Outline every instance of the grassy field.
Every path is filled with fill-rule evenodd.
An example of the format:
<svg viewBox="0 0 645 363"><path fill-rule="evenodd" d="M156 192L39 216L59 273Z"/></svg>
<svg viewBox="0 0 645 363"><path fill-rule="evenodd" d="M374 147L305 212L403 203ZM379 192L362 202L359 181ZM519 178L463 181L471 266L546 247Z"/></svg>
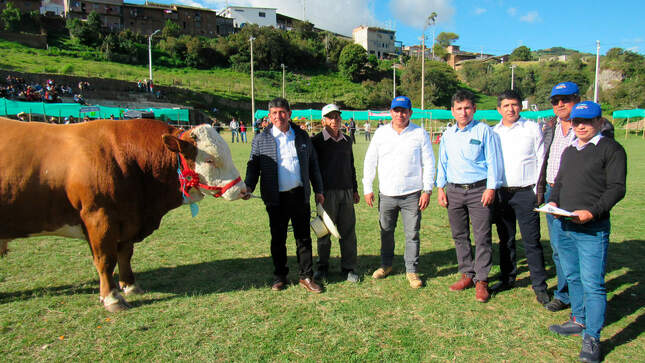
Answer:
<svg viewBox="0 0 645 363"><path fill-rule="evenodd" d="M380 264L377 213L363 202L356 206L361 283L346 283L339 274L331 274L325 293L314 296L295 284L282 292L270 291L272 266L269 251L269 233L266 213L260 199L230 202L212 199L202 202L200 215L191 219L188 207L177 208L165 217L159 230L136 246L133 266L139 283L147 293L129 299L134 309L115 314L109 313L98 303L98 280L86 242L70 239L40 238L12 241L10 254L0 262L0 355L3 361L127 361L426 361L545 361L575 361L580 348L580 338L563 338L548 332L548 325L565 321L569 312L550 313L536 302L530 285L523 249L518 252L519 264L518 288L499 294L486 304L476 303L473 290L456 293L447 290L458 277L456 260L445 210L437 206L434 194L430 208L424 212L421 229L421 255L420 270L426 286L418 291L409 288L404 274L402 232L399 224L394 275L376 282L370 274ZM645 196L645 140L617 138L627 149L629 164L627 198L613 209L611 244L607 269L608 306L606 327L601 335L607 362L642 361L645 348L643 333L645 326L645 267L641 260L645 253L643 212ZM243 176L251 144L233 144L232 150L236 164ZM556 283L545 223L541 228L551 287ZM354 149L359 179L362 175L362 160L368 144L360 138ZM297 282L297 266L294 254L295 243L290 235L288 243L292 281ZM336 242L332 251L332 273L339 269L338 246ZM493 267L491 282L500 269Z"/></svg>

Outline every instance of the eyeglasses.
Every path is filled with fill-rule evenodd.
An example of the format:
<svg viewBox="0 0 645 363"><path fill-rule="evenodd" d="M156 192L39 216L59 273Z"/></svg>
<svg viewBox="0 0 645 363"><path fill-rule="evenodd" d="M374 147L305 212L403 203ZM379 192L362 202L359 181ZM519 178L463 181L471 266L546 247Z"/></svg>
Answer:
<svg viewBox="0 0 645 363"><path fill-rule="evenodd" d="M574 102L574 98L571 96L553 96L550 101L553 106L558 105L560 102L561 101L564 103L570 103Z"/></svg>

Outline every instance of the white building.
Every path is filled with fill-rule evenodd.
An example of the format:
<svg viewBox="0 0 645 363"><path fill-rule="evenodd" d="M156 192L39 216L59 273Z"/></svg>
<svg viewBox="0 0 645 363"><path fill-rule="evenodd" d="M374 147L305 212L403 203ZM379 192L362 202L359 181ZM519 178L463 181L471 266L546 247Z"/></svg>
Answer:
<svg viewBox="0 0 645 363"><path fill-rule="evenodd" d="M276 8L262 8L252 7L230 6L218 14L221 16L233 19L233 26L236 28L240 28L247 24L256 24L260 26L264 26L277 27L276 12Z"/></svg>
<svg viewBox="0 0 645 363"><path fill-rule="evenodd" d="M382 58L387 55L396 53L395 44L395 31L374 27L360 26L352 30L353 42L360 45L370 54L374 54L378 58Z"/></svg>
<svg viewBox="0 0 645 363"><path fill-rule="evenodd" d="M65 12L65 7L64 0L43 0L40 9L40 14L46 14L48 13L60 16L63 16Z"/></svg>

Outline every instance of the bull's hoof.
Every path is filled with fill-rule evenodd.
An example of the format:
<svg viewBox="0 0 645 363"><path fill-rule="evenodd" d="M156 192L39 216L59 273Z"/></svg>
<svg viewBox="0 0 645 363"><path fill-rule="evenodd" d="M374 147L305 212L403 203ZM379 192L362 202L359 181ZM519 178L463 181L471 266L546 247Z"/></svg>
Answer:
<svg viewBox="0 0 645 363"><path fill-rule="evenodd" d="M127 296L129 295L133 295L142 294L144 293L143 289L142 289L136 284L131 284L133 285L129 285L122 287L123 291L123 294Z"/></svg>
<svg viewBox="0 0 645 363"><path fill-rule="evenodd" d="M110 312L117 312L126 310L131 307L119 292L119 291L115 289L110 292L109 296L104 297L106 298L102 297L100 299L106 309Z"/></svg>

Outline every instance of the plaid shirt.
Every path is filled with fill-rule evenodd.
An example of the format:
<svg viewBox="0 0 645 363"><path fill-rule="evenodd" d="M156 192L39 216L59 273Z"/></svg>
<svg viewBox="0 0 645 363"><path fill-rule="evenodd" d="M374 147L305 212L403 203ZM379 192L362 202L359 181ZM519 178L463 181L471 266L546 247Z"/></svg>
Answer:
<svg viewBox="0 0 645 363"><path fill-rule="evenodd" d="M574 137L573 127L570 127L566 135L563 134L560 120L558 119L554 129L554 134L553 141L551 145L547 165L547 170L546 179L547 183L552 184L554 183L560 166L560 160L563 152L571 143Z"/></svg>

